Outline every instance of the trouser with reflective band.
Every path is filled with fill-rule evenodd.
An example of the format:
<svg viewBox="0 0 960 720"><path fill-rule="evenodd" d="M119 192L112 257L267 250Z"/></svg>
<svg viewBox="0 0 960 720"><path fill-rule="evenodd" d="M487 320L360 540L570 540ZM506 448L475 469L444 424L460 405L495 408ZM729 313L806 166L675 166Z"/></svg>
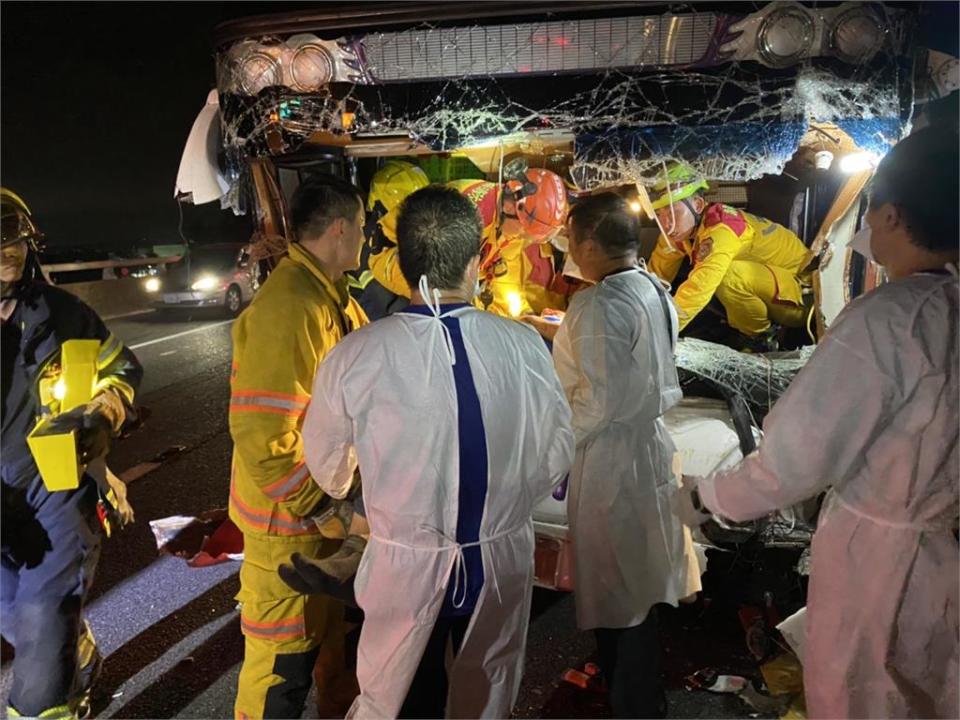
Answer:
<svg viewBox="0 0 960 720"><path fill-rule="evenodd" d="M81 621L79 638L77 646L77 677L74 684L75 690L67 703L45 709L35 716L46 720L72 720L85 714L89 708L90 694L102 667L102 658L96 645L95 639L89 624L85 621ZM13 718L25 717L12 706L7 706L7 716Z"/></svg>
<svg viewBox="0 0 960 720"><path fill-rule="evenodd" d="M758 335L767 331L773 322L786 327L800 327L804 324L808 310L803 305L801 288L796 276L787 270L749 261L736 260L731 263L727 272L716 291L716 296L725 308L729 324L746 335Z"/></svg>
<svg viewBox="0 0 960 720"><path fill-rule="evenodd" d="M13 679L8 701L11 715L49 718L72 717L89 690L99 659L92 638L81 618L83 600L92 581L100 550L101 532L96 513L97 490L94 482L87 477L76 490L48 493L38 476L19 487L2 484L2 514L3 546L0 561L0 618L3 635L15 649L12 671Z"/></svg>
<svg viewBox="0 0 960 720"><path fill-rule="evenodd" d="M277 568L297 552L309 557L322 557L331 553L339 546L339 541L325 540L318 536L299 538L273 538L244 534L244 559L240 573L241 589L237 597L241 604L241 628L245 638L245 655L239 678L235 712L236 718L295 718L301 716L317 663L318 696L334 699L343 693L344 712L351 702L355 679L345 669L343 605L325 596L298 595L280 579Z"/></svg>

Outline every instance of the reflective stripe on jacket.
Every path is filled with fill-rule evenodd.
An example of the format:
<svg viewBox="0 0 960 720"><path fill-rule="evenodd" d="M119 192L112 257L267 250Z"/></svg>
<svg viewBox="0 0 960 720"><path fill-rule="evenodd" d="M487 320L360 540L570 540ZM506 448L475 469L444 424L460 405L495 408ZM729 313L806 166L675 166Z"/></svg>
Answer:
<svg viewBox="0 0 960 720"><path fill-rule="evenodd" d="M685 256L691 258L692 268L687 278L674 293L681 329L687 325L710 301L727 272L733 260L751 261L765 266L770 270L784 294L776 299L793 304L802 304L802 299L796 291L797 285L789 280L797 276L810 262L813 254L793 232L774 222L722 204L713 204L706 208L699 226L691 239L683 243L683 251L671 249L664 237L660 237L648 264L649 269L663 279L671 283L675 278Z"/></svg>
<svg viewBox="0 0 960 720"><path fill-rule="evenodd" d="M348 293L345 281L330 283L310 254L298 244L291 245L287 256L279 264L233 327L233 355L229 425L234 447L229 506L230 518L247 534L291 537L317 534L317 530L310 517L324 496L304 465L301 429L317 368L332 347L349 331L368 322L364 312Z"/></svg>

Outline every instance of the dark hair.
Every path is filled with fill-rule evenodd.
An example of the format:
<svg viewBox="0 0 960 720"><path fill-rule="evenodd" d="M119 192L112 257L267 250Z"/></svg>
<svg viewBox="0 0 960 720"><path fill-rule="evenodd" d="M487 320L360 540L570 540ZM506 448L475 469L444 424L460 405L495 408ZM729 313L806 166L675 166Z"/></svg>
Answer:
<svg viewBox="0 0 960 720"><path fill-rule="evenodd" d="M354 186L342 179L326 174L316 174L311 176L298 186L294 192L291 203L291 217L295 236L298 240L322 235L336 219L355 220L358 210L364 205L360 191Z"/></svg>
<svg viewBox="0 0 960 720"><path fill-rule="evenodd" d="M402 274L412 288L416 288L422 275L426 275L431 288L448 289L460 287L469 261L480 253L482 226L478 212L474 204L455 189L436 185L418 190L407 197L401 206L397 223L397 232L399 263Z"/></svg>
<svg viewBox="0 0 960 720"><path fill-rule="evenodd" d="M570 211L569 220L578 241L591 238L600 245L610 258L619 258L639 250L639 237L640 225L638 215L631 210L624 198L612 192L604 192L578 201Z"/></svg>
<svg viewBox="0 0 960 720"><path fill-rule="evenodd" d="M918 131L899 142L880 162L869 191L870 206L875 208L887 203L894 204L902 213L913 244L935 252L957 249L960 235L957 210L958 184L958 169L960 154L957 128L928 127Z"/></svg>

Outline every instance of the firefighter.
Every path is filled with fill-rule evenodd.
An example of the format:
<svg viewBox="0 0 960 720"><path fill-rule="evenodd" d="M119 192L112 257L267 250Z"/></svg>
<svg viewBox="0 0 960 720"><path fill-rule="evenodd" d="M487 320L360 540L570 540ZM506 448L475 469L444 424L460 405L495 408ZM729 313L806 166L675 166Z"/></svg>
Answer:
<svg viewBox="0 0 960 720"><path fill-rule="evenodd" d="M372 177L367 198L365 234L369 241L365 246L361 258L361 272L351 284L352 291L371 320L375 320L402 309L408 304L409 297L395 292L378 281L371 270L372 261L371 254L383 247L384 241L380 222L383 217L395 211L409 194L430 184L427 174L418 166L402 160L388 160Z"/></svg>
<svg viewBox="0 0 960 720"><path fill-rule="evenodd" d="M481 300L485 308L500 315L512 317L539 313L567 289L554 282L559 276L553 248L549 243L563 227L568 207L565 187L560 177L551 171L540 169L522 169L502 185L482 180L455 180L445 184L462 193L477 207L483 226L483 246L481 252ZM400 271L395 242L398 207L380 218L379 230L373 241L375 248L370 261L370 268L375 278L392 292L410 298L410 289Z"/></svg>
<svg viewBox="0 0 960 720"><path fill-rule="evenodd" d="M806 320L807 310L803 305L801 281L813 255L794 233L774 222L719 203L708 204L703 196L708 184L684 163L673 163L654 189L653 207L663 231L648 264L650 269L667 283L674 280L685 257L690 259L692 267L687 278L674 293L681 330L716 296L725 309L729 326L754 339L767 335L773 323L787 327L801 327Z"/></svg>
<svg viewBox="0 0 960 720"><path fill-rule="evenodd" d="M105 468L102 460L113 440L134 416L133 400L143 372L135 356L109 331L95 312L74 296L43 281L36 253L40 234L25 203L13 192L2 188L2 264L2 463L2 552L0 556L0 616L3 637L16 649L7 712L9 717L75 718L89 711L89 693L103 663L89 627L82 617L83 604L97 565L103 532L110 528L106 500L112 497L109 487L94 478L93 467ZM42 476L26 439L40 421L56 419L61 429L75 432L79 466L86 469L72 489L48 489L49 477ZM96 370L92 399L70 412L58 413L70 379L64 359L64 345L73 340L92 340L91 364Z"/></svg>
<svg viewBox="0 0 960 720"><path fill-rule="evenodd" d="M339 542L323 538L320 519L329 509L329 501L305 467L301 430L317 367L343 335L367 322L366 314L348 292L345 274L358 268L363 244L364 209L358 189L335 177L316 175L297 188L292 200L291 217L295 241L232 329L234 349L229 424L234 447L228 514L244 534L244 559L240 572L241 628L246 640L235 709L236 718L299 718L311 683L311 672L320 654L318 678L325 681L320 693L325 697L346 677L341 660L343 641L343 605L323 595L305 596L290 589L279 577L277 569L296 553L309 557L324 557L337 549ZM326 657L332 660L324 671Z"/></svg>

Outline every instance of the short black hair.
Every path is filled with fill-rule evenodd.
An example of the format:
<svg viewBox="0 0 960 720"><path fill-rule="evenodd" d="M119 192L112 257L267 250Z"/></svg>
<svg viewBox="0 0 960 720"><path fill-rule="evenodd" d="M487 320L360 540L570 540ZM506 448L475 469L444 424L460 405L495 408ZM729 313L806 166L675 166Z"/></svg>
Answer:
<svg viewBox="0 0 960 720"><path fill-rule="evenodd" d="M480 252L483 227L475 205L455 189L437 185L433 185L414 192L406 198L401 206L397 223L397 240L400 270L411 288L416 288L422 275L426 275L431 288L450 289L460 287L468 264Z"/></svg>
<svg viewBox="0 0 960 720"><path fill-rule="evenodd" d="M291 203L291 217L295 236L298 240L322 235L336 219L355 220L358 210L363 208L363 199L359 189L343 179L327 174L314 174L301 183L294 192Z"/></svg>
<svg viewBox="0 0 960 720"><path fill-rule="evenodd" d="M613 192L603 192L578 201L570 212L569 221L579 242L591 238L600 245L610 258L619 258L639 251L640 237L640 222L637 214L631 210L625 199Z"/></svg>
<svg viewBox="0 0 960 720"><path fill-rule="evenodd" d="M913 244L935 252L957 249L960 230L957 211L958 185L958 165L960 161L960 147L957 128L929 127L920 130L899 142L881 161L872 180L869 192L870 206L875 208L887 203L897 207L903 215Z"/></svg>

